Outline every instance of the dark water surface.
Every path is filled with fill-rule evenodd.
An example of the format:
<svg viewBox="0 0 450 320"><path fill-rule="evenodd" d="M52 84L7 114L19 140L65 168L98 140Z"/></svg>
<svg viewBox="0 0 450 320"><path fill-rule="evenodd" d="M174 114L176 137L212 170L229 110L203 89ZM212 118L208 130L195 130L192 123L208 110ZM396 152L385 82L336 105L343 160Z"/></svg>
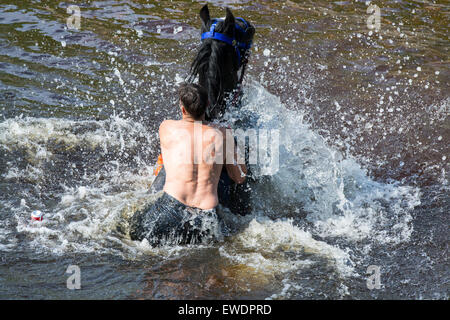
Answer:
<svg viewBox="0 0 450 320"><path fill-rule="evenodd" d="M254 189L254 211L252 217L233 219L240 231L212 246L150 248L146 242L132 242L125 234L128 216L155 198L148 193L154 163L159 152L157 129L162 119L178 117L175 89L186 76L200 39L198 12L204 2L188 1L82 1L78 2L2 0L0 10L0 298L143 298L176 299L180 298L361 299L449 299L448 227L450 206L448 181L450 124L449 1L373 1L381 10L381 29L377 32L367 27L369 1L209 1L213 16L224 16L224 5L255 24L257 32L245 84L245 101L242 111L258 115L258 128L280 130L280 166L275 175L264 175ZM81 290L66 289L67 266L78 265L81 271ZM80 30L69 30L66 25L68 5L79 4L81 11ZM380 266L381 289L368 290L366 283L368 266ZM45 212L44 222L30 222L30 213L37 208ZM229 116L239 116L235 110Z"/></svg>

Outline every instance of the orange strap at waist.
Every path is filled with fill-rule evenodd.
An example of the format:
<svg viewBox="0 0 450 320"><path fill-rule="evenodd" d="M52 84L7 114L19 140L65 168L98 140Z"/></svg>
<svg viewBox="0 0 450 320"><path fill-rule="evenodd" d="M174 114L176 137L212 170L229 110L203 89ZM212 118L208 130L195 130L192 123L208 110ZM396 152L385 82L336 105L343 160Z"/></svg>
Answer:
<svg viewBox="0 0 450 320"><path fill-rule="evenodd" d="M158 157L157 164L156 162L155 168L153 173L155 177L156 176L157 176L163 167L163 162L162 155L161 153Z"/></svg>

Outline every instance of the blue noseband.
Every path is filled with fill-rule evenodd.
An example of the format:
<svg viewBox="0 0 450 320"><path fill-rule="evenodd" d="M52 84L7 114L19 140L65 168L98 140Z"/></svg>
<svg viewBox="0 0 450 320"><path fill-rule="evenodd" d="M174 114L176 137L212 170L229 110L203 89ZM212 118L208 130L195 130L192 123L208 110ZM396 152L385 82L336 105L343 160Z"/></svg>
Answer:
<svg viewBox="0 0 450 320"><path fill-rule="evenodd" d="M213 22L211 26L210 31L202 34L201 39L202 40L210 38L223 42L235 47L238 60L238 66L241 67L241 48L245 52L251 48L251 40L248 44L241 42L237 41L235 33L233 38L221 33L215 32L215 28L218 22L223 20L221 19L212 19ZM235 31L237 30L240 34L245 34L245 30L237 23L235 25ZM246 29L250 26L245 19L238 17L236 18L244 23Z"/></svg>

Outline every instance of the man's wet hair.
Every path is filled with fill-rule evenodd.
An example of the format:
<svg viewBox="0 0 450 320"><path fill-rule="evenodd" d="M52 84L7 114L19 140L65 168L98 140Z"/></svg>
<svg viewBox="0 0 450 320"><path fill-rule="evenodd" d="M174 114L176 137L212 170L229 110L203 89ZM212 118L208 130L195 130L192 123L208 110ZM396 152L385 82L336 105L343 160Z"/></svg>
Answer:
<svg viewBox="0 0 450 320"><path fill-rule="evenodd" d="M197 84L184 83L179 86L178 92L180 100L186 111L196 120L200 120L205 112L208 104L208 95L206 90L201 86Z"/></svg>

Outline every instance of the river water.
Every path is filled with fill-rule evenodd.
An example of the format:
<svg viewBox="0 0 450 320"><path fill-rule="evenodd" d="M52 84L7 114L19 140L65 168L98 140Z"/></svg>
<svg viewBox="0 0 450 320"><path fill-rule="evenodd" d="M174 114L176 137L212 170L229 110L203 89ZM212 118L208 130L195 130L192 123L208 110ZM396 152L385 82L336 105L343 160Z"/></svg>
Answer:
<svg viewBox="0 0 450 320"><path fill-rule="evenodd" d="M213 16L224 16L224 6L255 24L257 30L248 70L242 112L257 115L259 129L280 130L279 169L272 175L261 175L253 193L253 215L244 218L230 217L236 228L234 234L213 245L152 248L145 242L133 242L126 235L128 216L156 198L148 194L154 164L160 149L156 130L163 119L178 117L175 89L186 76L200 39L198 13L204 1L83 1L75 2L2 0L0 10L0 298L129 299L231 298L280 299L449 299L448 231L450 206L448 181L450 124L449 115L449 5L447 1L375 1L381 12L379 31L367 27L369 1L208 1ZM68 265L78 265L81 273L81 290L69 290L66 286ZM68 5L80 5L80 30L68 28ZM368 287L373 275L369 266L379 268L380 286ZM43 222L30 222L30 212L38 208L45 213Z"/></svg>

